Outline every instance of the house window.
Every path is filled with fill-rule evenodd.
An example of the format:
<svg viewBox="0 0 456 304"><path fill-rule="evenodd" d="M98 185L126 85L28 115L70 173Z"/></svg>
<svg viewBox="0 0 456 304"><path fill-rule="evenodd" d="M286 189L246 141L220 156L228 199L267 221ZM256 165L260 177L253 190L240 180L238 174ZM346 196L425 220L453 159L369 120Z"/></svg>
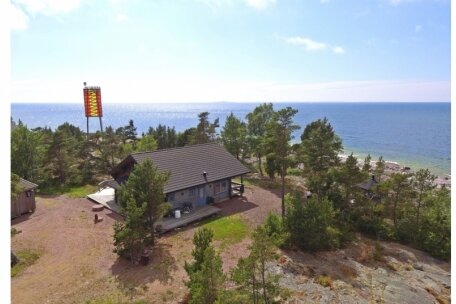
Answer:
<svg viewBox="0 0 456 304"><path fill-rule="evenodd" d="M26 193L26 197L31 197L31 191L27 191Z"/></svg>
<svg viewBox="0 0 456 304"><path fill-rule="evenodd" d="M214 184L214 193L217 194L224 192L228 191L227 190L227 182L225 181L223 182L219 182Z"/></svg>
<svg viewBox="0 0 456 304"><path fill-rule="evenodd" d="M189 194L191 197L195 196L196 190L195 192L195 188L193 188L189 190Z"/></svg>
<svg viewBox="0 0 456 304"><path fill-rule="evenodd" d="M172 194L168 194L168 200L169 202L173 202L175 198L175 197L174 193L170 193Z"/></svg>

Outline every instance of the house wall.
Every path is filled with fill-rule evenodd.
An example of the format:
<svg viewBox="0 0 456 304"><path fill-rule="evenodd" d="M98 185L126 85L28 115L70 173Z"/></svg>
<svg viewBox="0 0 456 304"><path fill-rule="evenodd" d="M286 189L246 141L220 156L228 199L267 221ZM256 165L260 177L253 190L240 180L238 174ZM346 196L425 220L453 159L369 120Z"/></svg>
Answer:
<svg viewBox="0 0 456 304"><path fill-rule="evenodd" d="M189 188L186 189L170 193L167 194L167 201L171 204L173 208L181 207L184 203L192 203L194 208L197 206L198 196L198 190L201 186ZM205 189L205 196L204 200L205 202L207 197L214 197L214 202L218 202L223 200L229 198L231 178L223 180L203 185ZM225 191L220 192L216 194L215 191L218 187L216 184L226 183Z"/></svg>
<svg viewBox="0 0 456 304"><path fill-rule="evenodd" d="M35 196L35 191L31 190L30 191L26 191L22 192L16 200L12 200L11 203L11 218L14 218L31 211L33 212L34 211L36 207ZM26 193L30 193L29 197Z"/></svg>

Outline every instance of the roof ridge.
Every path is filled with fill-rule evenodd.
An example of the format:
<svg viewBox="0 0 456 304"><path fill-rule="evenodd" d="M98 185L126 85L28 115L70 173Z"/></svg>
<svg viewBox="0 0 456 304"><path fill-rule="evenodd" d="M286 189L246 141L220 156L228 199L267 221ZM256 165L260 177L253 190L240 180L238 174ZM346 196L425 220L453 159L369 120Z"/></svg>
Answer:
<svg viewBox="0 0 456 304"><path fill-rule="evenodd" d="M153 153L163 151L175 150L180 149L188 148L198 146L208 145L212 145L216 144L219 145L219 143L215 142L208 142L210 143L205 143L189 145L180 147L176 147L170 148L160 149L152 151L135 152L128 154L131 155L136 155L140 154Z"/></svg>

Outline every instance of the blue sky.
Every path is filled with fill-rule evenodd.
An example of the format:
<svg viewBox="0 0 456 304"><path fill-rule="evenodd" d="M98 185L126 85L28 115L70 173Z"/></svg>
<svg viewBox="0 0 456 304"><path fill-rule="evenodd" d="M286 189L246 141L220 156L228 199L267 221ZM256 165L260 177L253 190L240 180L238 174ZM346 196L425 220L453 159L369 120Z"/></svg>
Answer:
<svg viewBox="0 0 456 304"><path fill-rule="evenodd" d="M139 102L284 101L450 101L450 0L217 0L102 0L98 1L72 0L17 0L11 2L11 98L13 102L80 102L82 98L82 82L101 86L104 102Z"/></svg>

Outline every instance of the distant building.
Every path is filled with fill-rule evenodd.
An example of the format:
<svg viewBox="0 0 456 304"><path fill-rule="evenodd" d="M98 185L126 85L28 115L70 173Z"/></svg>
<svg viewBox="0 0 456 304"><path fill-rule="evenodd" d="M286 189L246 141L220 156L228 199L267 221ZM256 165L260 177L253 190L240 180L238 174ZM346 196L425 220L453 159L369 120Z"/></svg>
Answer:
<svg viewBox="0 0 456 304"><path fill-rule="evenodd" d="M370 179L364 182L357 185L360 188L365 191L364 192L365 196L373 200L380 200L380 197L374 193L374 189L378 183L378 181L376 180L374 175L372 175Z"/></svg>
<svg viewBox="0 0 456 304"><path fill-rule="evenodd" d="M11 218L14 218L20 216L25 213L34 212L36 208L35 195L35 191L38 185L26 180L21 178L19 184L23 189L19 195L17 199L11 201Z"/></svg>
<svg viewBox="0 0 456 304"><path fill-rule="evenodd" d="M241 183L233 183L232 178L244 175L251 171L246 167L220 145L216 143L208 143L161 150L149 152L133 153L128 156L112 170L111 174L115 181L108 181L105 185L116 189L119 185L127 180L135 165L140 163L148 159L161 171L170 171L170 177L164 188L164 194L168 202L175 208L181 207L185 203L191 203L193 207L203 206L209 203L221 201L230 198L234 195L243 193L244 187Z"/></svg>

